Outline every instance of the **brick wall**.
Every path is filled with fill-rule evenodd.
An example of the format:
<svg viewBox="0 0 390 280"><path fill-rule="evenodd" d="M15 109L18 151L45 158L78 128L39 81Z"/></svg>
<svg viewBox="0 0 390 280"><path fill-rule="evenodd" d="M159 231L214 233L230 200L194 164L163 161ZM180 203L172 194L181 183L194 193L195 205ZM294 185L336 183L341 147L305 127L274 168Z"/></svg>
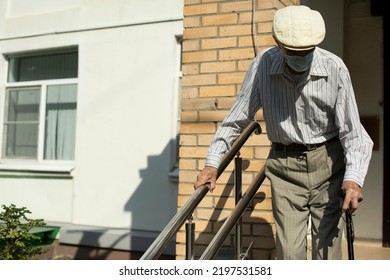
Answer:
<svg viewBox="0 0 390 280"><path fill-rule="evenodd" d="M290 5L297 4L298 0L253 0L248 1L226 0L184 0L184 24L182 66L183 77L182 88L180 141L179 184L178 207L182 206L193 192L193 184L199 171L203 168L209 144L218 127L235 100L246 72L256 53L275 44L271 32L273 15L277 9ZM234 207L233 162L218 179L216 188L213 193L208 193L193 214L196 231L195 241L196 245L195 253L198 258L203 252ZM243 216L243 245L244 250L254 241L250 257L254 259L269 259L274 257L274 224L270 200L271 194L268 179L260 188L253 202L253 211L246 211ZM266 136L266 129L260 110L256 116L262 128L264 134L251 136L248 141L241 150L243 161L243 193L258 171L264 164L269 151L269 142ZM177 259L185 259L185 225L176 235L176 249ZM234 236L232 233L224 243L224 248L234 248Z"/></svg>

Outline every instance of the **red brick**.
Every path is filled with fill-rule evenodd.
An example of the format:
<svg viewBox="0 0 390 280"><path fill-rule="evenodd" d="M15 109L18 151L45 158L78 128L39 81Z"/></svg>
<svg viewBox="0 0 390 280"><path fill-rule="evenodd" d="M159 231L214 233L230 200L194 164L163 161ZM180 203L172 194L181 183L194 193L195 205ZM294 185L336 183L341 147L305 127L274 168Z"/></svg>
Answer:
<svg viewBox="0 0 390 280"><path fill-rule="evenodd" d="M234 72L234 73L218 74L218 83L221 84L241 84L243 81L246 73L244 72Z"/></svg>
<svg viewBox="0 0 390 280"><path fill-rule="evenodd" d="M215 61L217 58L217 52L215 51L209 50L211 51L205 51L191 52L187 52L183 53L182 58L182 62L185 63L201 62L208 61Z"/></svg>
<svg viewBox="0 0 390 280"><path fill-rule="evenodd" d="M230 72L235 71L236 67L236 63L232 61L227 61L229 62L212 62L202 63L200 68L200 72L203 73L213 73Z"/></svg>
<svg viewBox="0 0 390 280"><path fill-rule="evenodd" d="M215 38L203 39L201 42L201 48L205 50L210 49L220 49L236 47L237 45L237 38L235 37L229 37L225 38Z"/></svg>
<svg viewBox="0 0 390 280"><path fill-rule="evenodd" d="M215 125L211 123L182 123L180 127L180 129L181 133L186 134L211 133L215 133Z"/></svg>
<svg viewBox="0 0 390 280"><path fill-rule="evenodd" d="M191 99L182 99L182 103L181 104L182 110L212 110L216 109L216 100L213 98L205 98L195 99L189 98Z"/></svg>
<svg viewBox="0 0 390 280"><path fill-rule="evenodd" d="M184 76L182 79L182 86L186 86L205 85L211 85L216 83L216 75L214 74L200 74L198 75L192 75Z"/></svg>
<svg viewBox="0 0 390 280"><path fill-rule="evenodd" d="M223 13L232 12L251 11L252 9L252 1L226 1L226 3L222 3L219 7L219 12Z"/></svg>
<svg viewBox="0 0 390 280"><path fill-rule="evenodd" d="M211 15L203 16L202 19L202 25L205 26L215 26L229 24L233 24L237 23L238 16L236 15L238 14L234 14L230 13L232 14L223 14Z"/></svg>
<svg viewBox="0 0 390 280"><path fill-rule="evenodd" d="M187 16L197 15L206 14L216 13L218 8L217 4L215 3L211 3L213 4L206 4L194 5L188 6L188 5L184 7L184 14L185 18Z"/></svg>
<svg viewBox="0 0 390 280"><path fill-rule="evenodd" d="M235 87L232 85L227 85L223 86L204 86L200 88L200 93L198 94L202 97L206 97L219 96L221 97L224 96L234 96L235 94Z"/></svg>
<svg viewBox="0 0 390 280"><path fill-rule="evenodd" d="M220 27L219 34L222 37L241 36L246 35L250 35L251 33L252 28L251 25L247 25L242 24L242 25L223 26Z"/></svg>
<svg viewBox="0 0 390 280"><path fill-rule="evenodd" d="M218 31L217 27L200 27L196 28L187 28L184 30L183 37L185 39L189 39L208 38L217 36Z"/></svg>

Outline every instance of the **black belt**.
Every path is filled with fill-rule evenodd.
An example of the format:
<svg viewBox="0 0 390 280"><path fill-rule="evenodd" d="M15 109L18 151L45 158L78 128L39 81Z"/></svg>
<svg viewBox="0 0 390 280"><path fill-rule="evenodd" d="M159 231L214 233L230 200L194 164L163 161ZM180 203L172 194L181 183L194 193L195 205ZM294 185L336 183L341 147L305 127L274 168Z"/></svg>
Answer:
<svg viewBox="0 0 390 280"><path fill-rule="evenodd" d="M294 143L286 145L281 143L272 143L272 148L277 151L292 152L305 152L315 150L320 147L328 143L331 143L339 139L338 136L336 136L324 142L315 144L298 144Z"/></svg>

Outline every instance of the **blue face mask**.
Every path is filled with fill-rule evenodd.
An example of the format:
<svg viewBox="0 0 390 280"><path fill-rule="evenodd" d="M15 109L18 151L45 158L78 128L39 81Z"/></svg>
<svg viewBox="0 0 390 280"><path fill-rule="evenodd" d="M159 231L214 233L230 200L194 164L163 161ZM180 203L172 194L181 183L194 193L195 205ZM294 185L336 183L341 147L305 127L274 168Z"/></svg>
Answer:
<svg viewBox="0 0 390 280"><path fill-rule="evenodd" d="M313 54L314 52L313 51L304 56L293 56L285 55L287 65L292 69L297 72L303 72L307 71L310 67L313 59Z"/></svg>

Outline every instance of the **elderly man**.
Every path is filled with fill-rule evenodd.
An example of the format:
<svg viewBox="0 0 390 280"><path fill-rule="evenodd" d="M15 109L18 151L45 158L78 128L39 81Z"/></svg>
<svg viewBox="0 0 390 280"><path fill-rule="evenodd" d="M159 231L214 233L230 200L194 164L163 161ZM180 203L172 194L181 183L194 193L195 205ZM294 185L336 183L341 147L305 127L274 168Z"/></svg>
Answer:
<svg viewBox="0 0 390 280"><path fill-rule="evenodd" d="M275 14L273 24L273 36L278 46L264 50L256 57L247 73L236 101L216 133L210 146L205 166L198 176L194 186L207 185L211 191L215 188L218 167L224 154L230 149L231 145L246 126L253 118L257 110L262 108L267 128L267 135L272 144L271 150L266 163L266 175L271 182L273 211L276 227L276 259L307 259L307 234L309 219L311 219L312 251L312 259L341 259L342 215L347 209L356 210L362 197L362 189L372 152L373 143L360 122L358 110L348 70L342 60L335 55L317 46L325 38L325 23L320 13L305 6L290 6L279 10ZM340 200L340 190L344 194Z"/></svg>

